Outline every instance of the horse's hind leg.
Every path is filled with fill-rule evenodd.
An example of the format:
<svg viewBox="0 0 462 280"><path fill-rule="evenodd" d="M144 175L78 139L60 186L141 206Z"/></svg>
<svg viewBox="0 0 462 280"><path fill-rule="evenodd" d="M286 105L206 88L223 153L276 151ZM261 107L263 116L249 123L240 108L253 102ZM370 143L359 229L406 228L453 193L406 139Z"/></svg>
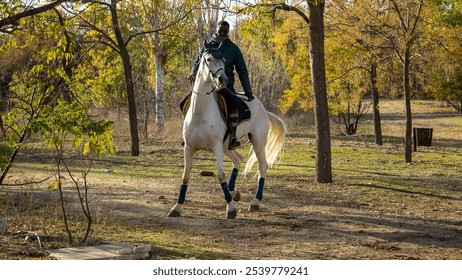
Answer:
<svg viewBox="0 0 462 280"><path fill-rule="evenodd" d="M238 201L239 201L241 196L239 191L235 189L235 184L242 161L242 156L237 152L233 150L225 150L225 154L232 160L233 164L233 169L230 176L228 183L228 188L232 195L233 200L237 202Z"/></svg>
<svg viewBox="0 0 462 280"><path fill-rule="evenodd" d="M184 170L182 178L182 184L181 184L178 197L177 202L168 214L168 217L179 217L181 214L182 206L185 201L188 184L189 183L192 164L195 152L192 148L185 146L184 151Z"/></svg>
<svg viewBox="0 0 462 280"><path fill-rule="evenodd" d="M259 178L258 182L258 186L255 198L251 201L249 209L249 211L254 212L260 210L260 205L259 207L260 202L263 198L263 191L264 187L265 179L267 175L268 164L266 158L265 150L264 147L259 147L255 144L254 147L255 152L258 162Z"/></svg>

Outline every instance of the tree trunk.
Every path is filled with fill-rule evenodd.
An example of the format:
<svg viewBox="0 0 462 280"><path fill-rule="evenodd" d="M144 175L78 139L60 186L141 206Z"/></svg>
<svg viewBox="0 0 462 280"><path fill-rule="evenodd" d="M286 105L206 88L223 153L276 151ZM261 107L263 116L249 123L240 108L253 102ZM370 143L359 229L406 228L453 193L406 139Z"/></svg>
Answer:
<svg viewBox="0 0 462 280"><path fill-rule="evenodd" d="M155 97L155 108L156 124L159 130L163 129L165 122L163 106L163 76L162 61L163 49L161 45L160 38L159 34L156 31L153 35L154 42L153 43L155 55L156 82ZM154 24L153 29L158 31L159 27L159 8L157 3L154 12Z"/></svg>
<svg viewBox="0 0 462 280"><path fill-rule="evenodd" d="M404 67L403 76L404 92L405 100L406 114L406 122L405 143L405 163L412 163L412 123L411 100L410 91L409 78L410 56L410 47L406 45L406 49L404 55L404 61L403 65Z"/></svg>
<svg viewBox="0 0 462 280"><path fill-rule="evenodd" d="M150 115L150 109L151 103L150 103L148 98L146 96L144 99L144 112L143 127L143 131L142 131L144 139L148 139L149 135L148 134L149 121Z"/></svg>
<svg viewBox="0 0 462 280"><path fill-rule="evenodd" d="M405 163L412 163L412 116L411 105L410 82L409 78L411 54L411 47L420 36L417 27L424 2L424 0L419 0L418 3L411 1L408 3L402 3L401 9L398 1L394 0L390 0L394 10L399 18L399 26L396 30L401 30L398 36L402 38L394 38L391 36L387 36L393 49L397 55L403 66L403 87L405 99L405 112L406 116L405 133ZM404 42L402 52L398 46L400 41Z"/></svg>
<svg viewBox="0 0 462 280"><path fill-rule="evenodd" d="M372 63L371 66L370 74L371 82L372 100L373 104L373 119L374 125L375 139L375 143L378 145L383 145L381 126L380 112L379 105L379 94L377 88L377 65L374 63Z"/></svg>
<svg viewBox="0 0 462 280"><path fill-rule="evenodd" d="M113 28L117 41L119 49L119 53L123 63L128 107L131 139L131 156L139 156L139 142L138 127L135 97L134 84L132 74L132 67L130 61L130 57L124 41L122 35L119 25L116 4L119 2L116 0L112 0L110 7Z"/></svg>
<svg viewBox="0 0 462 280"><path fill-rule="evenodd" d="M8 74L4 74L4 78L0 78L0 114L2 114L2 116L6 116L8 113L8 102L9 98L8 98L10 90L9 87L9 83L10 83L12 79L12 75ZM1 136L0 136L2 139L6 137L6 129L3 122L3 117L0 117L0 122Z"/></svg>
<svg viewBox="0 0 462 280"><path fill-rule="evenodd" d="M158 129L162 130L164 126L165 122L163 104L163 72L160 55L156 54L155 57L156 79L156 97L155 99L156 103L155 107L156 111L156 122Z"/></svg>
<svg viewBox="0 0 462 280"><path fill-rule="evenodd" d="M323 21L324 5L324 1L318 1L315 3L308 1L310 16L309 28L310 42L310 58L312 81L312 87L314 94L316 138L316 177L315 179L317 183L332 183L331 157L331 150L330 129L328 109L325 72L324 49L324 25Z"/></svg>

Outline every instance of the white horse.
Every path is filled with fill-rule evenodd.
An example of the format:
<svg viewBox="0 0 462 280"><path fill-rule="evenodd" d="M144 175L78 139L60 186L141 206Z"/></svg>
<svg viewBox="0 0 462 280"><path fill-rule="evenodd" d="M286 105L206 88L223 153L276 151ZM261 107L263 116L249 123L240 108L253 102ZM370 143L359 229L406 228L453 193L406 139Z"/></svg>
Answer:
<svg viewBox="0 0 462 280"><path fill-rule="evenodd" d="M190 107L185 117L183 128L184 152L184 170L177 202L167 216L172 217L181 216L182 206L185 200L193 159L196 151L201 150L211 151L215 154L217 166L217 178L222 188L227 205L227 218L232 219L236 217L237 211L233 200L237 201L241 198L239 192L234 189L237 176L243 158L237 151L228 149L228 139L224 139L227 127L221 116L216 91L225 87L228 79L225 73L223 57L218 49L210 49L202 56L192 93ZM242 123L236 128L236 136L240 138L248 137L253 147L253 153L247 162L243 173L246 174L251 171L253 165L258 159L258 171L259 175L257 192L250 204L249 211L256 211L260 209L259 204L263 197L263 189L268 167L274 163L283 147L287 131L286 127L282 119L272 113L266 111L262 103L256 98L247 103L251 113L251 119ZM233 168L228 183L224 170L224 154L232 160Z"/></svg>

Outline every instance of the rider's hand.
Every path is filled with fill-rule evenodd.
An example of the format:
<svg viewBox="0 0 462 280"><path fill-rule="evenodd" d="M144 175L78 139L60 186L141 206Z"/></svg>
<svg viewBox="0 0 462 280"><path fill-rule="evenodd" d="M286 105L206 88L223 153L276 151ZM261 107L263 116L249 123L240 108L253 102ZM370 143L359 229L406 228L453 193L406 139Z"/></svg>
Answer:
<svg viewBox="0 0 462 280"><path fill-rule="evenodd" d="M248 98L249 101L251 101L256 97L254 97L252 92L245 92L245 94Z"/></svg>

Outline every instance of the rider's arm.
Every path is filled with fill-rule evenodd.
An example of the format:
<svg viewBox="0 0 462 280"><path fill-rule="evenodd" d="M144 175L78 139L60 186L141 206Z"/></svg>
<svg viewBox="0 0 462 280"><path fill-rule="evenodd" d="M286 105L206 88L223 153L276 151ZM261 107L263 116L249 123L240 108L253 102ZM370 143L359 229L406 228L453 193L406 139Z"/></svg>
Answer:
<svg viewBox="0 0 462 280"><path fill-rule="evenodd" d="M239 48L237 48L235 59L235 68L245 93L252 93L252 90L248 72L244 58Z"/></svg>

